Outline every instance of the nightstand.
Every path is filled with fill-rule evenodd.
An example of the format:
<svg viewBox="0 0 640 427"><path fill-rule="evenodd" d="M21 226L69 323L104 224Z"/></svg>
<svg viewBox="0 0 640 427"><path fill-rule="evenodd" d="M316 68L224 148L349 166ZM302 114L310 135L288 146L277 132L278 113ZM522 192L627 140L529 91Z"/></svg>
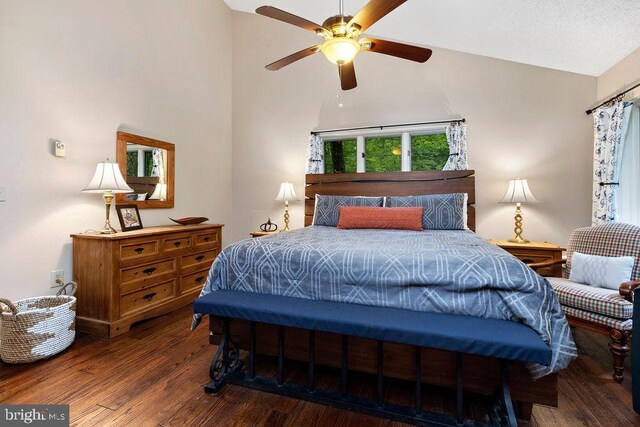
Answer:
<svg viewBox="0 0 640 427"><path fill-rule="evenodd" d="M522 244L512 243L505 240L490 240L490 242L500 247L527 264L540 262L552 259L562 259L562 255L566 248L547 242L534 242ZM559 264L554 266L539 269L538 273L543 276L562 277L562 265Z"/></svg>
<svg viewBox="0 0 640 427"><path fill-rule="evenodd" d="M253 238L261 237L279 233L279 231L271 232L255 231L257 232L251 232L250 235Z"/></svg>

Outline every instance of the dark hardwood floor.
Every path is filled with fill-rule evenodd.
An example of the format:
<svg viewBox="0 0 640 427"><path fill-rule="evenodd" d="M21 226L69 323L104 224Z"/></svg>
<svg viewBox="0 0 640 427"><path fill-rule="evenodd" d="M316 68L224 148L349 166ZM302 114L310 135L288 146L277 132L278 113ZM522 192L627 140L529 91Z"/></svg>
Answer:
<svg viewBox="0 0 640 427"><path fill-rule="evenodd" d="M181 425L250 426L390 426L399 424L380 419L250 390L230 385L218 396L205 395L202 387L208 380L208 366L214 350L208 343L206 324L193 332L189 331L191 316L190 307L135 326L129 333L110 340L80 334L70 349L49 360L27 365L9 365L0 363L0 402L12 404L24 403L43 404L69 403L72 425L91 426L160 426ZM575 329L574 334L580 350L580 357L559 376L560 409L535 406L532 419L526 426L617 426L640 425L640 417L633 412L630 389L629 362L623 386L611 380L611 361L606 338ZM397 400L411 399L411 386L393 383L388 395ZM446 396L425 398L425 405L453 409L453 402ZM340 377L329 374L323 381L329 384L335 379L337 387ZM367 379L358 386L367 394ZM471 405L466 411L476 412Z"/></svg>

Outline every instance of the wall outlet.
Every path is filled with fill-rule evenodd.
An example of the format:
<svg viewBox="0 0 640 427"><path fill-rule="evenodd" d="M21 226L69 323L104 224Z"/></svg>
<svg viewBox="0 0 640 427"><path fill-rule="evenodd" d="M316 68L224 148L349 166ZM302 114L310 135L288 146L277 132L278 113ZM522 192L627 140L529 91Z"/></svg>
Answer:
<svg viewBox="0 0 640 427"><path fill-rule="evenodd" d="M5 188L4 187L0 187L0 202L5 202L6 198Z"/></svg>
<svg viewBox="0 0 640 427"><path fill-rule="evenodd" d="M64 280L64 270L56 270L51 272L51 280L50 287L53 288L57 288L63 286ZM60 279L63 283L59 283L55 280Z"/></svg>

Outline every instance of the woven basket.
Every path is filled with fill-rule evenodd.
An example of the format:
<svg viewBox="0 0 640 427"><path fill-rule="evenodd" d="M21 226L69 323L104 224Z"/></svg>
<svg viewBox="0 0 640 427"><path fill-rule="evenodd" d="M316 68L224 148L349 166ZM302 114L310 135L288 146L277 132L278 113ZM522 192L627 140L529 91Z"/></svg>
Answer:
<svg viewBox="0 0 640 427"><path fill-rule="evenodd" d="M29 363L55 355L65 349L72 344L75 338L75 325L76 299L74 295L77 289L77 283L71 282L63 286L55 296L45 296L26 299L13 303L9 300L0 298L0 306L3 310L1 314L0 357L5 363ZM62 293L69 285L73 286L70 295L62 295ZM8 311L4 306L8 307Z"/></svg>

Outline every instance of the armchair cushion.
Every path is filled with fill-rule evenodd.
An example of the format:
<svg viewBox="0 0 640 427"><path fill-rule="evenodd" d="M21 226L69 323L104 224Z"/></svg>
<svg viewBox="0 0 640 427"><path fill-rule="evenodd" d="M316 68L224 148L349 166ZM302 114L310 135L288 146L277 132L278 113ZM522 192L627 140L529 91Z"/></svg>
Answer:
<svg viewBox="0 0 640 427"><path fill-rule="evenodd" d="M622 331L632 330L632 319L616 319L599 314L567 306L561 306L566 316L569 316L605 326L609 328L616 329Z"/></svg>
<svg viewBox="0 0 640 427"><path fill-rule="evenodd" d="M633 304L620 295L618 290L614 290L605 288L598 288L573 282L567 279L550 277L548 278L558 299L563 308L569 307L614 319L624 320L631 319L633 312Z"/></svg>

